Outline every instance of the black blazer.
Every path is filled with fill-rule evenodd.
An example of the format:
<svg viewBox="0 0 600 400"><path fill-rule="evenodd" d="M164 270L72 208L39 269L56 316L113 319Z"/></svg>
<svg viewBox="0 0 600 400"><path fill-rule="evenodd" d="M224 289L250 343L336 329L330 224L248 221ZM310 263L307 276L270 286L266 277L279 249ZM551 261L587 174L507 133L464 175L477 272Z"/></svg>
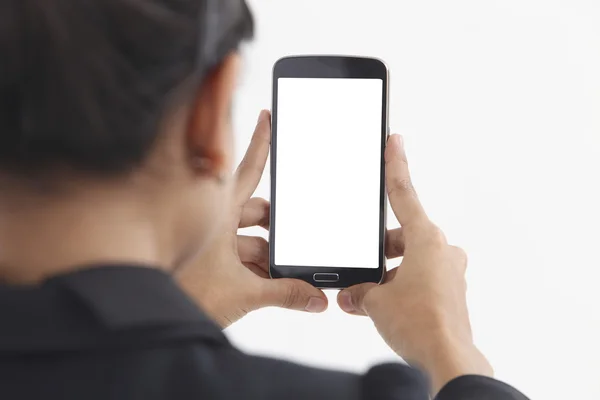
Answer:
<svg viewBox="0 0 600 400"><path fill-rule="evenodd" d="M182 293L169 275L155 269L131 266L98 266L62 276L55 277L36 287L0 286L0 399L76 399L80 400L109 399L180 399L293 400L428 399L426 379L420 372L405 365L391 364L374 367L365 375L317 369L277 360L249 356L232 347L219 328ZM527 398L514 389L496 380L477 376L464 376L456 379L446 385L436 398L440 400L510 400Z"/></svg>

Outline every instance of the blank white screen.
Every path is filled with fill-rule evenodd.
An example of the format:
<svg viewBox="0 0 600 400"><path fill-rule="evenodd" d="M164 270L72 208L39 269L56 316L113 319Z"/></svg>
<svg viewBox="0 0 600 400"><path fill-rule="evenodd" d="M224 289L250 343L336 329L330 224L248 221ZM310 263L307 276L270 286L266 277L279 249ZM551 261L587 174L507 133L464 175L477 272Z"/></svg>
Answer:
<svg viewBox="0 0 600 400"><path fill-rule="evenodd" d="M379 263L381 146L383 81L379 79L279 78L278 82L276 164L276 189L274 263L278 265L325 267L377 268Z"/></svg>

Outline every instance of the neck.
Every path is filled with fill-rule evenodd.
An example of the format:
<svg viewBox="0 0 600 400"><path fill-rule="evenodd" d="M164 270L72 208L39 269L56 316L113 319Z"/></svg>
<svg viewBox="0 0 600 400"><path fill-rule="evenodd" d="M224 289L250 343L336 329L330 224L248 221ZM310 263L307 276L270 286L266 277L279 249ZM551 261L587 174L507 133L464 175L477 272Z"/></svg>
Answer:
<svg viewBox="0 0 600 400"><path fill-rule="evenodd" d="M41 197L29 194L11 195L0 200L0 281L12 284L35 284L55 275L66 273L95 264L128 263L152 266L168 266L173 260L164 245L166 239L160 235L160 218L150 204L142 204L137 197L131 197L102 188L101 190L89 190L67 199Z"/></svg>

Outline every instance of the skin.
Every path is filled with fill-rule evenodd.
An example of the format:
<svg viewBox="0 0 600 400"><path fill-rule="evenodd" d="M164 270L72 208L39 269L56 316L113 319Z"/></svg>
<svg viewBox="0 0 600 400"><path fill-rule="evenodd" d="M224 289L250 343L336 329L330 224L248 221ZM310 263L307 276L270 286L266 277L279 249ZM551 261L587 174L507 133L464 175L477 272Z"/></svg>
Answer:
<svg viewBox="0 0 600 400"><path fill-rule="evenodd" d="M0 200L0 281L15 285L35 285L52 276L99 263L129 263L164 269L172 274L183 290L221 326L226 327L251 311L268 305L319 313L327 308L327 299L323 292L302 281L289 279L270 280L268 274L268 245L264 239L237 235L238 228L257 226L268 228L269 203L265 199L251 198L262 175L269 151L270 117L268 111L261 112L253 137L243 160L232 175L233 142L229 115L237 75L238 57L233 53L223 61L196 91L190 102L178 105L165 118L161 135L146 162L134 171L111 179L95 180L72 171L57 172L45 181L44 190L0 172L0 184L3 194ZM441 231L429 221L412 187L400 136L392 135L386 150L386 171L390 202L402 228L388 231L386 239L387 257L404 256L401 266L389 272L383 285L363 284L341 291L338 297L339 307L352 314L369 316L392 349L409 362L422 368L431 376L433 394L454 377L466 374L492 375L491 367L473 344L466 305L464 275L467 260L462 250L447 244Z"/></svg>
<svg viewBox="0 0 600 400"><path fill-rule="evenodd" d="M369 316L374 322L379 332L391 348L411 364L418 366L429 373L433 393L437 393L445 383L458 376L469 374L493 376L493 371L489 363L474 345L467 306L465 273L467 265L467 257L462 249L448 244L442 231L429 220L418 198L411 182L406 155L400 135L393 135L389 138L385 153L386 169L386 183L390 203L395 215L402 227L393 241L393 247L403 255L402 263L396 268L388 272L383 285L361 284L341 291L338 295L338 303L343 310L351 314Z"/></svg>

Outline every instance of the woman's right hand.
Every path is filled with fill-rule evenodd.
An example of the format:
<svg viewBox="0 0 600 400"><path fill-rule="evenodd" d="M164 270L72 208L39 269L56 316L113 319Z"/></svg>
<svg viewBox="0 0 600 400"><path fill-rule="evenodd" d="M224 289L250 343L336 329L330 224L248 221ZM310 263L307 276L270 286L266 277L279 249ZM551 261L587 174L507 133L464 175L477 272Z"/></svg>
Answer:
<svg viewBox="0 0 600 400"><path fill-rule="evenodd" d="M357 285L341 291L338 296L338 303L343 310L351 314L366 315L372 318L379 332L390 346L395 351L409 363L425 370L431 379L433 393L437 393L441 387L455 377L470 374L493 376L492 368L473 343L466 301L466 290L465 273L467 262L463 249L448 245L442 232L429 220L418 199L411 182L401 137L393 134L389 139L385 153L387 186L390 204L402 228L388 232L387 254L404 255L401 265L387 273L385 283L378 285L370 283Z"/></svg>

